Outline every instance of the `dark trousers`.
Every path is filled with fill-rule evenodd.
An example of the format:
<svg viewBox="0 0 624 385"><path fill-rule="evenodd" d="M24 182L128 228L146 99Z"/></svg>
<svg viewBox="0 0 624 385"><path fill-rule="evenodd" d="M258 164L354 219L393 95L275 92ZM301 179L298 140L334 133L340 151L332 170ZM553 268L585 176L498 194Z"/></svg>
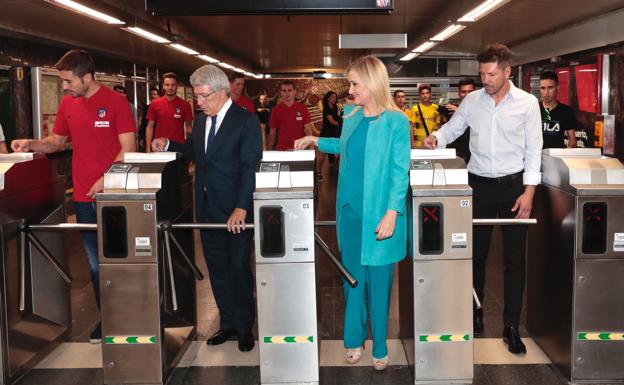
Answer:
<svg viewBox="0 0 624 385"><path fill-rule="evenodd" d="M250 255L253 236L253 231L247 230L239 234L232 234L227 231L212 231L205 230L200 231L203 250L210 278L212 290L220 313L220 329L234 329L239 333L250 333L253 325L255 313L253 294L253 280L250 265Z"/></svg>
<svg viewBox="0 0 624 385"><path fill-rule="evenodd" d="M502 226L504 263L504 305L503 318L505 325L518 327L521 313L526 271L526 238L527 230L526 225L516 226ZM525 191L521 174L513 180L491 181L485 181L477 178L470 174L469 183L473 190L473 218L514 218L517 212L511 212L517 198ZM489 250L492 231L492 226L474 226L473 245L473 285L479 299L483 302L486 273L486 261Z"/></svg>
<svg viewBox="0 0 624 385"><path fill-rule="evenodd" d="M88 259L92 284L94 289L97 307L100 308L99 272L97 231L81 231L80 233L84 248ZM97 223L97 219L96 202L74 202L74 207L77 223L84 224L93 224Z"/></svg>

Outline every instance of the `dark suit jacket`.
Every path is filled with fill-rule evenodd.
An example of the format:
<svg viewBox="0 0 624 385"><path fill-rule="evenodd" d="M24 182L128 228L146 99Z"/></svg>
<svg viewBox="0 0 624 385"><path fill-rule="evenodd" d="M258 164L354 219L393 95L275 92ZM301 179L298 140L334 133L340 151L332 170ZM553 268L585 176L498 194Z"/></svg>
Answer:
<svg viewBox="0 0 624 385"><path fill-rule="evenodd" d="M251 114L240 107L233 102L225 115L213 143L205 154L205 133L207 116L202 112L197 115L193 125L192 133L184 144L180 144L170 141L169 146L169 151L181 152L187 161L195 160L195 214L198 221L214 223L225 223L235 208L241 208L247 211L246 223L253 223L253 193L255 189L255 174L257 163L262 159L262 142L259 122L255 114Z"/></svg>

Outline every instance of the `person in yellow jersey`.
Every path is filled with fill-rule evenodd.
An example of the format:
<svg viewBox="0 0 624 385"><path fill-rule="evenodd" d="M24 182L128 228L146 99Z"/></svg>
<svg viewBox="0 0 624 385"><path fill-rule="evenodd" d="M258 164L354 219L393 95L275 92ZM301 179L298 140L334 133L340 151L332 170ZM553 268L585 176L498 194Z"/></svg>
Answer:
<svg viewBox="0 0 624 385"><path fill-rule="evenodd" d="M438 105L431 102L431 86L428 84L420 84L418 88L420 99L419 103L415 105L411 108L410 120L412 124L411 145L412 148L418 148L422 147L422 140L427 137L441 126L441 116Z"/></svg>

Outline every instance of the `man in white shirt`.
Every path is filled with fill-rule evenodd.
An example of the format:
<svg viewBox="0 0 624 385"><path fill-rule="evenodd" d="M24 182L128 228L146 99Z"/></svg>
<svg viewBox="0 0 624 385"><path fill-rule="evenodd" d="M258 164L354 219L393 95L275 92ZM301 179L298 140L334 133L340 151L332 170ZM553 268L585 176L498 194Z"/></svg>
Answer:
<svg viewBox="0 0 624 385"><path fill-rule="evenodd" d="M186 160L195 160L195 216L198 222L213 223L227 223L228 230L200 230L201 240L213 292L220 314L220 329L207 340L207 345L219 345L234 337L238 337L238 349L245 352L254 349L254 339L252 333L255 311L253 296L253 280L250 268L250 259L253 231L245 228L245 223L253 223L253 193L255 189L255 169L262 156L262 142L260 125L255 113L246 111L231 101L228 77L215 65L205 65L196 70L190 77L194 95L202 112L196 115L191 134L183 144L163 138L154 139L151 146L154 151L170 150L182 153Z"/></svg>
<svg viewBox="0 0 624 385"><path fill-rule="evenodd" d="M542 180L540 171L542 142L540 110L538 100L533 96L515 87L508 79L511 73L509 48L499 43L489 45L477 56L481 78L484 88L467 95L449 122L424 140L423 145L427 148L444 147L458 137L470 126L470 148L472 155L468 165L469 183L473 189L474 218L529 218L535 187ZM518 331L526 273L525 262L526 226L502 226L505 270L504 281L503 341L508 345L508 350L515 354L525 354L526 350ZM485 277L485 266L493 226L475 226L473 242L473 284L479 298L483 301ZM483 331L483 315L481 310L474 313L475 336Z"/></svg>

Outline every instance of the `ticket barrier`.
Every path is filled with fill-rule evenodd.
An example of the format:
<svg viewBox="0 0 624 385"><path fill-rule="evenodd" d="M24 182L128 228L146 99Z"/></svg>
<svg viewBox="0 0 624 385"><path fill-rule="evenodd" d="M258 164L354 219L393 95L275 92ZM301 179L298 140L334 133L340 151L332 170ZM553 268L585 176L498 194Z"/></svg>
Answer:
<svg viewBox="0 0 624 385"><path fill-rule="evenodd" d="M408 206L410 249L409 257L399 263L399 289L400 333L410 368L414 371L414 384L449 384L472 383L473 375L472 301L472 190L468 184L468 175L464 161L460 158L456 158L454 149L438 150L412 150L410 173L410 194Z"/></svg>
<svg viewBox="0 0 624 385"><path fill-rule="evenodd" d="M314 151L282 152L270 152L266 151L258 168L254 198L254 206L256 265L256 280L261 384L319 384L319 348L317 320L315 264L314 213L313 191L314 187Z"/></svg>
<svg viewBox="0 0 624 385"><path fill-rule="evenodd" d="M187 164L175 153L137 154L127 153L123 162L111 165L104 175L104 191L96 195L98 217L97 221L100 274L103 376L105 384L164 384L195 335L197 326L195 280L203 278L194 262L194 245L192 232L170 229L171 223L192 221L192 180L188 173Z"/></svg>
<svg viewBox="0 0 624 385"><path fill-rule="evenodd" d="M536 342L571 383L624 383L624 269L624 165L616 159L601 156L600 149L546 149L542 155L542 184L536 188L533 210L538 220L538 226L529 230L527 269L527 328Z"/></svg>
<svg viewBox="0 0 624 385"><path fill-rule="evenodd" d="M65 257L63 235L56 233L32 233L22 231L26 224L54 224L66 221L65 202L65 178L57 176L53 162L41 154L0 154L0 227L1 249L0 272L1 276L0 295L0 384L13 384L69 334L71 329L70 278Z"/></svg>

